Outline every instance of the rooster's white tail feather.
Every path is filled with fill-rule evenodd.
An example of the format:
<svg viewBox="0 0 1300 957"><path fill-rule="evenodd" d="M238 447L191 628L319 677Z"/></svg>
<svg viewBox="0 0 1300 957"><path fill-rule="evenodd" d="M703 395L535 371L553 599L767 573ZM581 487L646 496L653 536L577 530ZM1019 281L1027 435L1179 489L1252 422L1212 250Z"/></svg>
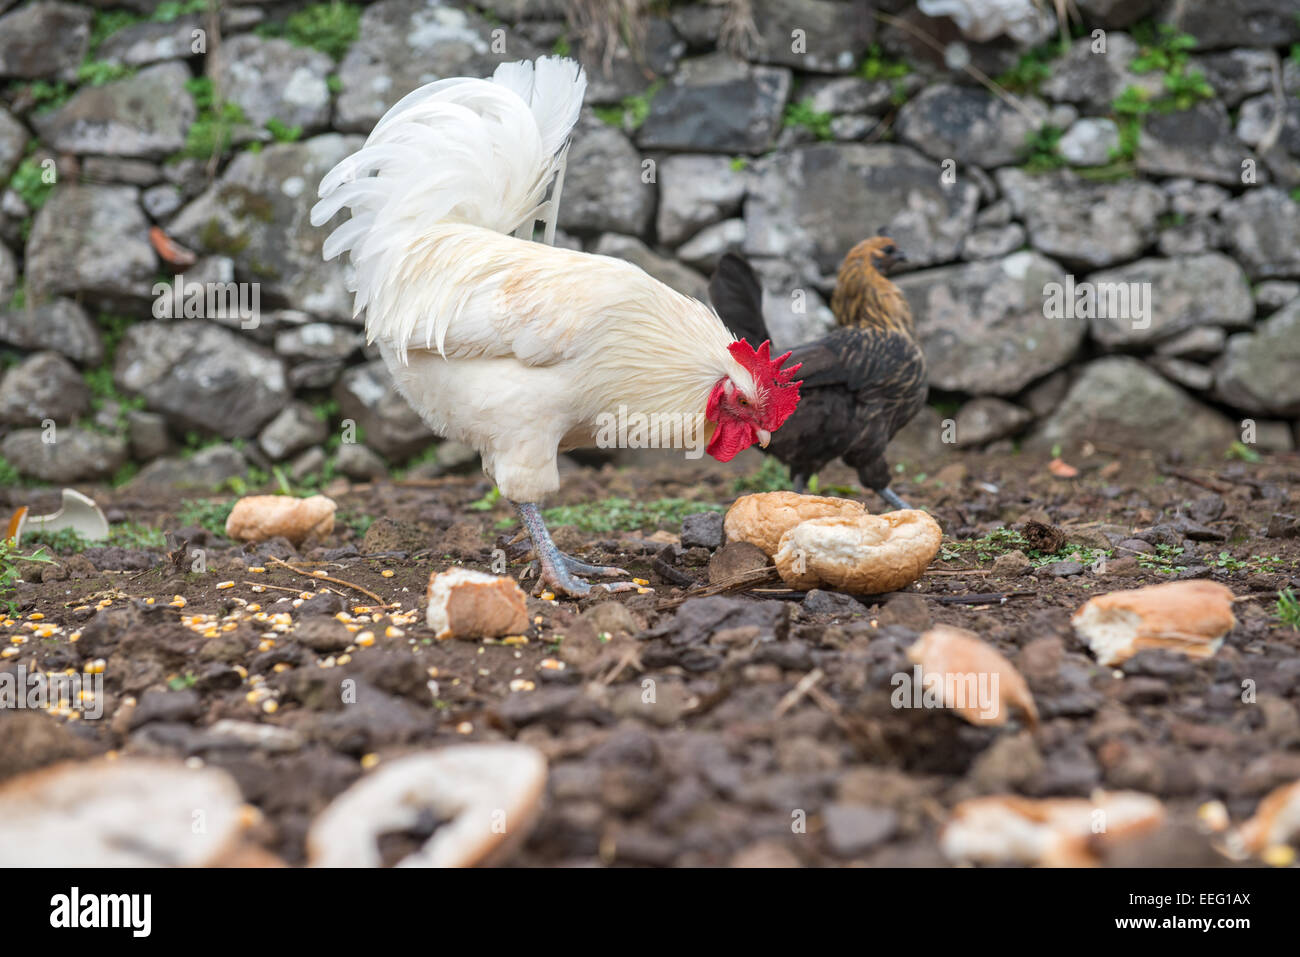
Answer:
<svg viewBox="0 0 1300 957"><path fill-rule="evenodd" d="M354 315L367 306L374 288L402 274L403 257L436 225L448 223L469 224L508 234L531 224L545 206L546 193L563 167L563 150L579 112L587 83L579 64L559 56L499 65L492 79L457 78L436 81L407 94L382 117L360 150L339 163L321 181L310 221L320 227L346 206L353 217L333 231L323 246L326 260L347 251L356 269ZM409 329L385 329L399 339ZM554 209L548 215L548 231L553 231Z"/></svg>

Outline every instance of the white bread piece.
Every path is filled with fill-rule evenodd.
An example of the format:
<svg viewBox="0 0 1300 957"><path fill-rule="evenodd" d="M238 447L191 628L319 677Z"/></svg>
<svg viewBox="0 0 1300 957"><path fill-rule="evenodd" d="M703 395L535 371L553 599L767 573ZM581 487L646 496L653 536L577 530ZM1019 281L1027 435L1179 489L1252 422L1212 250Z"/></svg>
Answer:
<svg viewBox="0 0 1300 957"><path fill-rule="evenodd" d="M942 530L935 520L921 510L897 510L882 514L816 518L801 522L784 533L773 558L783 581L792 588L807 589L823 586L858 594L881 594L898 590L918 580L942 545Z"/></svg>
<svg viewBox="0 0 1300 957"><path fill-rule="evenodd" d="M1031 727L1037 727L1038 712L1026 681L1011 662L996 649L973 632L961 628L940 624L929 629L906 651L910 661L921 666L923 675L953 676L953 680L943 682L945 705L971 724L985 726L999 726L1007 723L1011 708L1017 708ZM966 692L970 684L961 680L964 676L981 676L997 675L997 700L994 713L989 715L979 700L948 700ZM988 687L987 680L975 682L975 688Z"/></svg>
<svg viewBox="0 0 1300 957"><path fill-rule="evenodd" d="M1085 602L1073 616L1071 622L1080 638L1087 643L1101 665L1111 666L1122 663L1143 649L1163 648L1198 658L1213 656L1236 623L1233 611L1233 594L1226 586L1209 580L1195 579L1160 584L1099 595Z"/></svg>
<svg viewBox="0 0 1300 957"><path fill-rule="evenodd" d="M12 778L0 790L0 867L191 867L220 866L243 852L242 833L251 815L232 776L216 768L191 769L181 764L150 759L122 758L62 763ZM202 812L202 829L196 829L196 812Z"/></svg>
<svg viewBox="0 0 1300 957"><path fill-rule="evenodd" d="M382 861L377 839L383 834L412 828L425 809L450 822L438 828L421 848L396 864L400 867L470 867L504 862L531 831L542 805L547 777L547 760L537 749L512 742L455 746L418 753L383 764L342 793L314 819L307 836L308 864L314 867L379 867Z"/></svg>
<svg viewBox="0 0 1300 957"><path fill-rule="evenodd" d="M736 500L724 516L724 529L728 541L743 541L756 545L770 557L774 556L785 533L800 523L814 518L837 517L858 517L868 513L861 503L848 499L801 494L789 491L778 491L746 495Z"/></svg>
<svg viewBox="0 0 1300 957"><path fill-rule="evenodd" d="M1278 787L1261 801L1254 815L1239 828L1235 836L1243 849L1253 854L1259 854L1271 847L1289 844L1300 832L1300 780L1292 783Z"/></svg>
<svg viewBox="0 0 1300 957"><path fill-rule="evenodd" d="M296 546L313 534L320 539L333 532L336 503L326 496L316 495L306 498L278 495L245 496L237 501L226 522L226 535L233 540L253 542L261 542L281 535Z"/></svg>
<svg viewBox="0 0 1300 957"><path fill-rule="evenodd" d="M494 576L471 569L457 567L432 574L427 587L427 622L437 639L458 638L470 639L499 637L520 634L529 628L525 594L511 578Z"/></svg>
<svg viewBox="0 0 1300 957"><path fill-rule="evenodd" d="M1165 810L1158 798L1137 792L1096 792L1088 799L1077 798L1030 799L1014 795L996 795L959 802L940 834L940 847L945 856L957 863L1005 864L1014 863L1038 866L1097 866L1097 848L1133 838L1161 826L1165 818Z"/></svg>

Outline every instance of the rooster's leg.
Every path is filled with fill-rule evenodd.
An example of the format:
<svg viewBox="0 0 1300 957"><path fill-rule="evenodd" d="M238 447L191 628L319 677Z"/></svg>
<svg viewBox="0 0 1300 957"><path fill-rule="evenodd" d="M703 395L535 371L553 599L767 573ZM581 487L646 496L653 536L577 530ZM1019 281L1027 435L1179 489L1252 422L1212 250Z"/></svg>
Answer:
<svg viewBox="0 0 1300 957"><path fill-rule="evenodd" d="M888 486L876 490L877 494L888 504L894 509L910 509L913 507L909 504L890 488Z"/></svg>
<svg viewBox="0 0 1300 957"><path fill-rule="evenodd" d="M579 598L589 595L594 587L603 588L610 593L636 590L639 586L632 582L617 582L594 586L578 577L576 573L591 574L619 574L621 570L586 564L561 553L551 538L536 503L517 503L517 508L524 526L531 540L540 571L534 594L539 594L547 588L571 598Z"/></svg>

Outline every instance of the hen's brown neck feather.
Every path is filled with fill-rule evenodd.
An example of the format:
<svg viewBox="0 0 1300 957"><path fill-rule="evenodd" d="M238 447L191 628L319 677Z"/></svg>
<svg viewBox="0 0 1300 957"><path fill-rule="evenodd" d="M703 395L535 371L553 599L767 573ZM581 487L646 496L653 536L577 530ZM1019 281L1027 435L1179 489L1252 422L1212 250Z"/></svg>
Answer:
<svg viewBox="0 0 1300 957"><path fill-rule="evenodd" d="M858 244L847 254L840 267L831 302L831 308L838 325L859 328L874 328L902 333L910 337L914 335L914 324L906 299L895 284L883 275L873 264L873 257L881 240L873 239Z"/></svg>

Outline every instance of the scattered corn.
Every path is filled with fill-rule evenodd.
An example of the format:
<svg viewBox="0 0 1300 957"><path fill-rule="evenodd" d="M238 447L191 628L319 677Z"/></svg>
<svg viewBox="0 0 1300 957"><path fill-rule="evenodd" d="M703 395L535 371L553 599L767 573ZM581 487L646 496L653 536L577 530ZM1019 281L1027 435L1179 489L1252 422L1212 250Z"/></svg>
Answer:
<svg viewBox="0 0 1300 957"><path fill-rule="evenodd" d="M394 571L390 569L386 569L381 572L381 576L385 578L390 578L394 577Z"/></svg>
<svg viewBox="0 0 1300 957"><path fill-rule="evenodd" d="M217 584L216 587L217 589L222 590L228 589L234 587L236 583L233 581L224 581Z"/></svg>

